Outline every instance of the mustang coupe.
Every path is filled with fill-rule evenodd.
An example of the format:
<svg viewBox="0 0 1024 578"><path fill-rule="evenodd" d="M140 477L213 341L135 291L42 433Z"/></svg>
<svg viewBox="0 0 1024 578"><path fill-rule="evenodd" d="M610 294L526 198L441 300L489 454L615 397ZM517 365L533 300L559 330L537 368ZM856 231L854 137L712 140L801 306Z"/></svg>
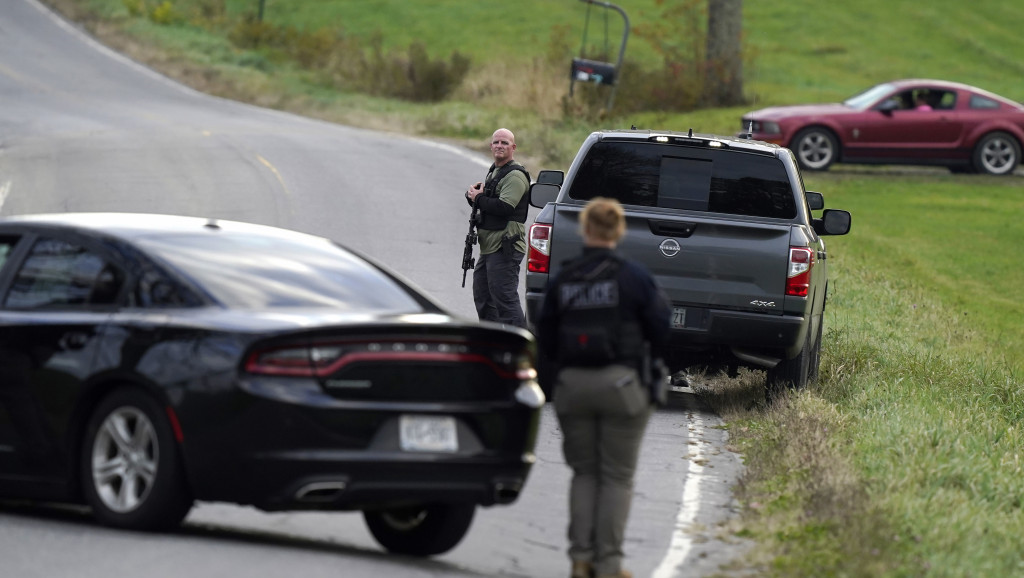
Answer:
<svg viewBox="0 0 1024 578"><path fill-rule="evenodd" d="M372 534L387 550L423 557L452 549L467 533L477 507L515 502L531 468L543 394L535 380L535 344L528 331L457 319L386 268L322 238L276 228L227 221L160 215L81 213L0 218L0 497L84 503L101 523L128 529L161 530L180 524L195 500L233 502L270 510L360 510Z"/></svg>
<svg viewBox="0 0 1024 578"><path fill-rule="evenodd" d="M790 148L795 153L801 167L808 170L826 170L834 163L924 165L946 166L953 172L975 172L997 175L1010 175L1020 163L1024 138L1024 105L972 86L939 80L899 80L874 86L840 103L773 107L747 113L742 118L741 136L774 143Z"/></svg>

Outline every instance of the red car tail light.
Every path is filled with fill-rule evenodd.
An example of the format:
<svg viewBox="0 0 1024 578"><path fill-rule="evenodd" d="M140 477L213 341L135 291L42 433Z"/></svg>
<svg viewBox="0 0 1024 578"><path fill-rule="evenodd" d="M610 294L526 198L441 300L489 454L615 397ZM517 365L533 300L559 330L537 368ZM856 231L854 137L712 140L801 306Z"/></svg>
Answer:
<svg viewBox="0 0 1024 578"><path fill-rule="evenodd" d="M413 342L381 340L364 342L358 341L334 344L302 345L272 347L256 351L249 355L245 363L245 371L254 374L299 377L324 378L355 364L368 362L378 364L411 362L416 363L475 363L488 366L501 378L533 379L536 375L532 363L528 358L518 359L513 363L509 354L499 351L471 351L465 344L440 341L419 341Z"/></svg>
<svg viewBox="0 0 1024 578"><path fill-rule="evenodd" d="M528 272L549 273L550 267L550 240L551 224L532 224L529 230L528 239L529 246L528 251Z"/></svg>
<svg viewBox="0 0 1024 578"><path fill-rule="evenodd" d="M253 352L246 361L245 370L250 373L270 375L281 375L301 377L311 377L321 375L324 369L328 368L344 356L344 351L341 347L331 346L317 346L313 347L299 346L274 348Z"/></svg>
<svg viewBox="0 0 1024 578"><path fill-rule="evenodd" d="M785 294L788 296L807 297L810 283L811 273L814 263L814 253L810 248L791 247L789 261Z"/></svg>

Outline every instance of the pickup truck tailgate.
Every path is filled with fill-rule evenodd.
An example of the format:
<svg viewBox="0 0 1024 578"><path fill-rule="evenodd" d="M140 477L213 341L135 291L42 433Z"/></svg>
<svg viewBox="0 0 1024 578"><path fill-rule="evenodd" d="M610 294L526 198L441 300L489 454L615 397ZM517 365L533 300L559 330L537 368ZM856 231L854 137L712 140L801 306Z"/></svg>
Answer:
<svg viewBox="0 0 1024 578"><path fill-rule="evenodd" d="M627 210L627 233L619 243L620 252L644 263L675 306L695 306L782 315L783 304L789 255L790 225L746 220L739 221L701 215L656 215L643 211ZM580 207L572 205L556 206L557 238L552 239L552 265L556 268L565 260L582 252L582 241L577 233Z"/></svg>

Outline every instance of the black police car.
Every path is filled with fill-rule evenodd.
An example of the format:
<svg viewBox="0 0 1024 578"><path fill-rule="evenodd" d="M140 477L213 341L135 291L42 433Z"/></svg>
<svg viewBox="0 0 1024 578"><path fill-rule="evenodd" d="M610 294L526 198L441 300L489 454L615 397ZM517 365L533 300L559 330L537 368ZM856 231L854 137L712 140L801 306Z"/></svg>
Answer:
<svg viewBox="0 0 1024 578"><path fill-rule="evenodd" d="M394 273L326 239L270 227L199 218L129 214L64 214L0 218L0 496L86 503L102 523L133 529L164 529L180 523L196 499L249 504L265 510L361 510L372 533L389 551L432 556L454 547L468 531L476 507L516 501L529 473L543 396L535 382L534 343L528 332L455 319Z"/></svg>

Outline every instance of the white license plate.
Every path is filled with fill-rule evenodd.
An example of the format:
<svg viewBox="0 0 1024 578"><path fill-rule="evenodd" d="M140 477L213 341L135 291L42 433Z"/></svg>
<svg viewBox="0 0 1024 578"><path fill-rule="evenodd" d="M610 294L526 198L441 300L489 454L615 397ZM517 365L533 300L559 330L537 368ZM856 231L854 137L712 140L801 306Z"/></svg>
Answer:
<svg viewBox="0 0 1024 578"><path fill-rule="evenodd" d="M683 328L685 324L686 309L681 307L673 307L672 312L672 328Z"/></svg>
<svg viewBox="0 0 1024 578"><path fill-rule="evenodd" d="M400 420L400 446L403 451L432 452L457 452L458 446L455 418L448 416L401 415Z"/></svg>

